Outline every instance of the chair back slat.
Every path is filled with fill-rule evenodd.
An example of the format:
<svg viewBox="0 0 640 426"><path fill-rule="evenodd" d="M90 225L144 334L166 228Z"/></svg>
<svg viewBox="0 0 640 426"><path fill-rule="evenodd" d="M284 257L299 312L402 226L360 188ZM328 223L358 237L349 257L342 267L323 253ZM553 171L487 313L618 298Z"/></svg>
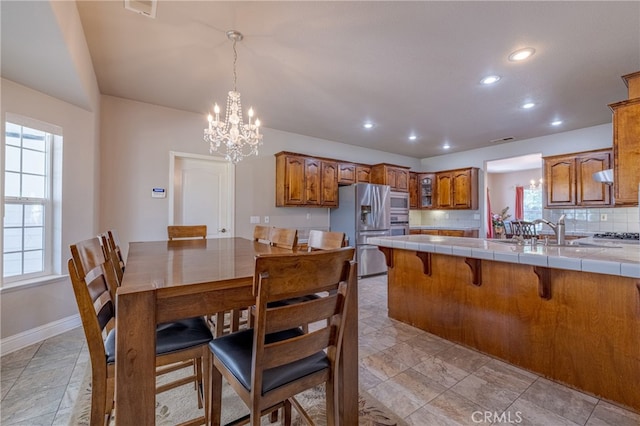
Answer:
<svg viewBox="0 0 640 426"><path fill-rule="evenodd" d="M297 246L298 233L297 229L283 228L278 228L275 227L271 228L269 240L270 240L272 246L280 247L281 248L292 249Z"/></svg>
<svg viewBox="0 0 640 426"><path fill-rule="evenodd" d="M336 312L338 301L338 293L334 293L323 297L293 304L289 306L277 307L269 311L269 319L266 326L266 333L268 334L285 330L295 327L303 326L307 324L331 318ZM292 321L295 317L299 321ZM301 319L303 319L309 322L302 322Z"/></svg>
<svg viewBox="0 0 640 426"><path fill-rule="evenodd" d="M517 235L526 238L530 238L536 236L537 232L535 224L533 222L523 221L511 221L511 224L513 235Z"/></svg>
<svg viewBox="0 0 640 426"><path fill-rule="evenodd" d="M207 233L207 225L171 225L167 227L168 239L172 240L180 238L199 238L206 239Z"/></svg>
<svg viewBox="0 0 640 426"><path fill-rule="evenodd" d="M300 336L289 340L284 345L279 342L265 345L264 353L261 362L263 369L269 369L290 363L310 356L331 346L335 345L336 334L332 327L326 327L317 331Z"/></svg>
<svg viewBox="0 0 640 426"><path fill-rule="evenodd" d="M327 231L311 230L309 233L307 246L309 251L318 250L332 250L345 246L345 233L341 232L333 232Z"/></svg>
<svg viewBox="0 0 640 426"><path fill-rule="evenodd" d="M256 225L254 229L253 238L253 240L259 242L267 244L270 244L270 237L271 227L259 225Z"/></svg>

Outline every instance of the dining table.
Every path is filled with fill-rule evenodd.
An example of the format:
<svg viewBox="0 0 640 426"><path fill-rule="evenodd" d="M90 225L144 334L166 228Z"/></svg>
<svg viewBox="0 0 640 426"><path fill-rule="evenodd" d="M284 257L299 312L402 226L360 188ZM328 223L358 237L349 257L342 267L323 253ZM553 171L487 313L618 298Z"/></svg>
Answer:
<svg viewBox="0 0 640 426"><path fill-rule="evenodd" d="M256 298L253 291L253 278L256 256L264 254L290 253L294 250L275 247L245 238L234 237L214 239L130 242L124 276L116 296L116 366L115 385L116 413L115 420L117 425L155 425L155 337L156 325L180 319L208 315L254 305ZM358 319L357 286L352 286L348 301L346 323L338 373L338 413L340 425L358 425Z"/></svg>

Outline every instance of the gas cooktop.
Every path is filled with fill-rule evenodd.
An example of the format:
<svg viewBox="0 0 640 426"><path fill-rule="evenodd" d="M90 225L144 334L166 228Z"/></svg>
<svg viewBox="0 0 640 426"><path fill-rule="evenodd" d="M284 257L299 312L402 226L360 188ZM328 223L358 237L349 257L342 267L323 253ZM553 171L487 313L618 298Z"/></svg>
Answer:
<svg viewBox="0 0 640 426"><path fill-rule="evenodd" d="M612 232L607 232L603 233L597 233L593 235L593 238L601 239L616 240L640 241L640 233L632 233L626 232L622 233Z"/></svg>

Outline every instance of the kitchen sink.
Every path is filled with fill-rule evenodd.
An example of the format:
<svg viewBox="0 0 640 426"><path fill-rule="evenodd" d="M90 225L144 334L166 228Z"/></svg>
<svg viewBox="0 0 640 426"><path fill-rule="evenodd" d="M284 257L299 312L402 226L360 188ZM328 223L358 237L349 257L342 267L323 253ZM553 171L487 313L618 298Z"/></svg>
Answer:
<svg viewBox="0 0 640 426"><path fill-rule="evenodd" d="M587 241L577 241L579 240L568 241L561 245L557 244L556 240L549 240L547 245L544 241L540 240L536 244L537 246L558 247L571 247L594 248L623 248L615 243L599 243ZM512 239L510 240L492 240L489 242L495 243L511 245L527 246L531 246L530 240L521 241Z"/></svg>

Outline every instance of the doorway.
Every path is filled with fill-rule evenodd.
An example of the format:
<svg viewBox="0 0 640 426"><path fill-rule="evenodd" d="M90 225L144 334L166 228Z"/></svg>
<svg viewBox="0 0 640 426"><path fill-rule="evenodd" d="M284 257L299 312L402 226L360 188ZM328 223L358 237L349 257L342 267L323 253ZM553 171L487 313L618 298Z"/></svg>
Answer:
<svg viewBox="0 0 640 426"><path fill-rule="evenodd" d="M207 238L226 238L234 236L234 168L232 164L220 158L209 156L176 152L171 151L170 156L170 185L172 189L169 194L169 225L188 225L203 224L207 225Z"/></svg>

